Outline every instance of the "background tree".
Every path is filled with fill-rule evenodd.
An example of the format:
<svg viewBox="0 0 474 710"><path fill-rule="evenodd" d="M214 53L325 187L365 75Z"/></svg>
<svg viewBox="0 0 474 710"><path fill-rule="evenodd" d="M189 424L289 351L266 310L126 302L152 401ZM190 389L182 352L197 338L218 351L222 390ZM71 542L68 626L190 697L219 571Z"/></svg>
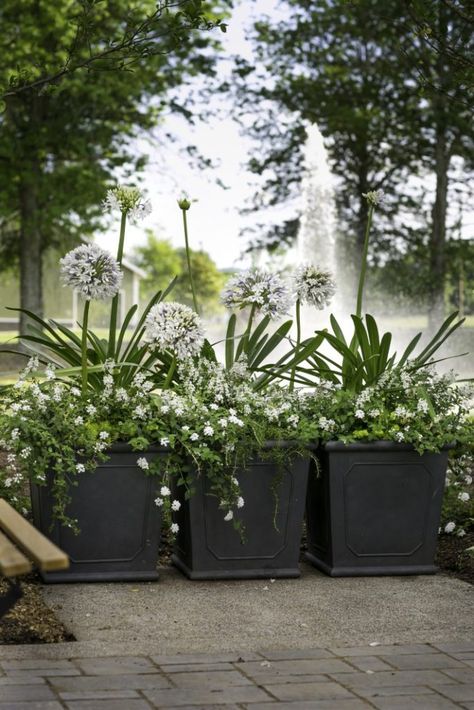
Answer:
<svg viewBox="0 0 474 710"><path fill-rule="evenodd" d="M255 63L236 60L236 86L223 86L235 95L243 122L259 147L249 166L260 178L261 190L256 193L253 210L268 210L284 202L294 206L285 224L267 230L266 238L257 245L272 245L294 239L299 226L297 202L302 174L302 151L307 123L317 122L326 138L333 171L338 179L337 202L339 220L348 256L358 262L368 207L361 195L369 189L384 189L388 197L383 209L378 212L372 255L382 263L395 251L415 251L428 233L425 256L430 287L431 314L433 322L441 317L446 271L445 246L448 217L449 183L454 158L460 158L466 170L472 165L472 125L469 111L451 99L463 92L446 64L445 55L431 52L416 36L413 20L404 1L382 4L374 0L361 0L351 3L340 0L286 0L284 19L263 18L254 25ZM449 36L461 31L463 21L441 0L425 0L438 13L439 32ZM420 91L418 64L421 57L432 73L434 85L442 82L447 93ZM435 175L435 199L424 195L423 179ZM427 210L426 197L431 200L431 213Z"/></svg>
<svg viewBox="0 0 474 710"><path fill-rule="evenodd" d="M5 110L0 117L0 236L4 267L12 262L20 264L21 306L42 315L42 290L41 267L44 251L51 246L65 246L99 227L98 205L119 167L127 180L145 165L145 158L132 151L131 140L140 131L156 125L171 91L188 77L200 72L212 72L213 63L208 50L211 39L195 29L215 26L219 22L206 4L197 0L161 4L159 14L154 0L140 0L131 6L126 0L105 3L94 0L59 0L53 4L45 0L5 0L0 6L0 84L11 87L4 91ZM26 319L21 317L21 333L26 329Z"/></svg>
<svg viewBox="0 0 474 710"><path fill-rule="evenodd" d="M177 276L177 282L168 300L177 300L192 307L193 301L187 266L185 249L180 247L174 248L168 239L160 239L148 229L146 245L136 248L134 259L137 264L148 273L148 278L143 281L143 290L145 297L151 297L157 290L166 288L173 277ZM221 291L227 278L218 268L208 253L202 250L190 250L194 284L198 303L204 312L211 313L219 309Z"/></svg>

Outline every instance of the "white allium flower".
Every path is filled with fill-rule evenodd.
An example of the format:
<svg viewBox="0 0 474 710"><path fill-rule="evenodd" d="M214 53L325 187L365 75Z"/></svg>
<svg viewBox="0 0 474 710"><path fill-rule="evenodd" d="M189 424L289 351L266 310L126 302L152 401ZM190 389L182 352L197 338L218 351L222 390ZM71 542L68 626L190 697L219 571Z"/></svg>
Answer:
<svg viewBox="0 0 474 710"><path fill-rule="evenodd" d="M79 464L76 464L76 472L79 473L84 473L86 469L85 470L85 465L81 463L77 463Z"/></svg>
<svg viewBox="0 0 474 710"><path fill-rule="evenodd" d="M312 265L305 265L298 268L295 273L294 280L294 287L297 299L306 304L315 306L317 309L322 310L329 305L336 291L335 283L330 272L320 270L316 267Z"/></svg>
<svg viewBox="0 0 474 710"><path fill-rule="evenodd" d="M167 437L162 437L160 440L160 445L164 447L168 447L170 442L169 438Z"/></svg>
<svg viewBox="0 0 474 710"><path fill-rule="evenodd" d="M160 303L152 307L145 320L145 339L156 346L161 350L168 350L174 353L182 360L198 354L204 341L204 334L201 319L190 307L179 303L171 302L169 303Z"/></svg>
<svg viewBox="0 0 474 710"><path fill-rule="evenodd" d="M65 257L60 260L63 284L71 287L80 293L85 300L97 299L102 300L114 297L119 291L123 276L118 263L110 254L95 244L80 245L68 253Z"/></svg>
<svg viewBox="0 0 474 710"><path fill-rule="evenodd" d="M125 187L119 186L115 188L108 190L103 205L104 210L118 210L123 213L126 213L132 223L136 223L150 214L152 209L150 201L146 199L144 195L138 188L132 187Z"/></svg>
<svg viewBox="0 0 474 710"><path fill-rule="evenodd" d="M171 503L171 508L173 511L177 511L181 508L181 504L179 500L173 500L172 505Z"/></svg>
<svg viewBox="0 0 474 710"><path fill-rule="evenodd" d="M162 507L164 503L163 499L159 497L157 497L154 502L158 507Z"/></svg>
<svg viewBox="0 0 474 710"><path fill-rule="evenodd" d="M290 291L286 283L280 276L256 268L243 273L230 279L221 295L222 301L227 308L242 308L254 306L265 315L275 318L282 316L287 313L292 301Z"/></svg>
<svg viewBox="0 0 474 710"><path fill-rule="evenodd" d="M239 508L239 509L244 507L244 501L243 497L239 496L237 500L237 508Z"/></svg>
<svg viewBox="0 0 474 710"><path fill-rule="evenodd" d="M166 486L162 486L160 490L160 492L161 496L166 497L170 496L171 492L169 488Z"/></svg>
<svg viewBox="0 0 474 710"><path fill-rule="evenodd" d="M137 465L143 470L148 470L149 468L149 464L148 460L144 457L141 457L137 459Z"/></svg>
<svg viewBox="0 0 474 710"><path fill-rule="evenodd" d="M370 191L361 195L366 198L368 203L374 205L374 206L380 204L384 201L385 195L383 190L379 189L374 191Z"/></svg>
<svg viewBox="0 0 474 710"><path fill-rule="evenodd" d="M224 517L224 520L227 522L232 520L234 516L232 509L231 511L230 509Z"/></svg>
<svg viewBox="0 0 474 710"><path fill-rule="evenodd" d="M174 534L178 533L179 529L179 525L176 523L172 523L170 527L171 532Z"/></svg>
<svg viewBox="0 0 474 710"><path fill-rule="evenodd" d="M451 521L446 524L444 530L446 533L450 533L453 532L456 526L454 522Z"/></svg>
<svg viewBox="0 0 474 710"><path fill-rule="evenodd" d="M469 493L465 492L460 492L458 495L458 499L463 502L466 502L470 500L470 496Z"/></svg>

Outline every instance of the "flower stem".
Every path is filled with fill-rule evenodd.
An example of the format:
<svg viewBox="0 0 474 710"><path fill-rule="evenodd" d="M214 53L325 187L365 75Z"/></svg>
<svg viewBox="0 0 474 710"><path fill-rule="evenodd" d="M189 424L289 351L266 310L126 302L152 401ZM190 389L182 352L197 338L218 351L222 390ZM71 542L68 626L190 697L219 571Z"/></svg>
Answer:
<svg viewBox="0 0 474 710"><path fill-rule="evenodd" d="M115 349L118 309L118 304L120 295L118 292L112 300L111 309L109 329L108 349L107 356L109 358L114 358L115 354ZM120 234L117 255L117 261L121 267L123 257L127 212L123 210L121 218Z"/></svg>
<svg viewBox="0 0 474 710"><path fill-rule="evenodd" d="M163 385L163 389L167 389L170 386L172 378L175 372L177 362L176 357L173 357L171 364L166 377L165 381Z"/></svg>
<svg viewBox="0 0 474 710"><path fill-rule="evenodd" d="M196 294L191 263L191 260L189 244L186 209L181 208L182 212L183 220L184 235L185 239L185 247L187 264L189 277L193 300L193 304L195 312L199 314L198 304Z"/></svg>
<svg viewBox="0 0 474 710"><path fill-rule="evenodd" d="M362 257L361 268L359 280L356 311L356 315L361 318L362 314L362 306L366 274L370 231L374 209L374 205L370 203L368 213L367 222L364 239L364 243Z"/></svg>
<svg viewBox="0 0 474 710"><path fill-rule="evenodd" d="M292 392L294 388L296 372L296 360L299 352L301 341L301 304L300 299L297 299L296 304L296 322L297 332L295 349L294 354L294 360L291 372L289 387L289 391Z"/></svg>
<svg viewBox="0 0 474 710"><path fill-rule="evenodd" d="M88 324L90 301L86 300L84 307L84 310L82 326L82 349L81 358L82 380L82 393L84 397L87 392L88 380L87 357L87 344Z"/></svg>
<svg viewBox="0 0 474 710"><path fill-rule="evenodd" d="M242 352L247 354L247 348L252 326L257 307L255 303L251 306L251 309L248 322L247 327L242 337L243 342L242 345Z"/></svg>

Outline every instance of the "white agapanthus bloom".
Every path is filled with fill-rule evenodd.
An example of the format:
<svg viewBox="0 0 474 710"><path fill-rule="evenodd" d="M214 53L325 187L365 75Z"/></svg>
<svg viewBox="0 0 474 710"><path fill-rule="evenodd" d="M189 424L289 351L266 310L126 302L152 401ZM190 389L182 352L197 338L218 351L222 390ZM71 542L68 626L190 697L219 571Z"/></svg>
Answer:
<svg viewBox="0 0 474 710"><path fill-rule="evenodd" d="M201 319L192 309L185 305L174 302L160 303L152 307L145 320L145 339L156 346L161 350L167 350L173 352L179 359L186 359L199 353L204 341L204 333Z"/></svg>
<svg viewBox="0 0 474 710"><path fill-rule="evenodd" d="M279 275L255 268L238 275L230 279L221 295L222 301L227 308L242 308L254 306L265 315L275 318L282 316L288 312L292 302L290 291L287 284Z"/></svg>
<svg viewBox="0 0 474 710"><path fill-rule="evenodd" d="M296 270L294 277L294 288L297 298L301 303L315 306L317 309L322 310L329 305L336 291L336 286L331 273L327 271L321 270L314 266L310 265L303 265Z"/></svg>
<svg viewBox="0 0 474 710"><path fill-rule="evenodd" d="M150 214L152 210L151 203L142 193L138 188L132 187L119 187L108 190L106 197L103 203L104 210L116 210L127 214L129 220L135 224Z"/></svg>
<svg viewBox="0 0 474 710"><path fill-rule="evenodd" d="M108 252L94 244L80 245L68 253L60 261L63 284L76 290L86 300L103 300L114 297L119 291L123 276L118 263Z"/></svg>
<svg viewBox="0 0 474 710"><path fill-rule="evenodd" d="M384 201L385 197L384 191L380 189L374 191L370 191L361 195L366 198L368 203L374 205L374 206L380 204Z"/></svg>

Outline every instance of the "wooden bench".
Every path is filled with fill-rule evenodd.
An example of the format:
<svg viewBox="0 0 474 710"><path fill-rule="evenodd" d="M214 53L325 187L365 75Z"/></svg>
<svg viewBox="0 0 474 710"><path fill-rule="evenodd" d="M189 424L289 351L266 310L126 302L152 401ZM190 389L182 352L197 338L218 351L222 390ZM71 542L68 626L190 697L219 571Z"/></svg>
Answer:
<svg viewBox="0 0 474 710"><path fill-rule="evenodd" d="M26 574L32 570L33 562L41 571L49 571L67 568L69 564L69 557L27 521L4 500L0 498L0 575L9 580L9 589L6 595L0 598L0 618L11 608L22 595L21 589L16 577Z"/></svg>

